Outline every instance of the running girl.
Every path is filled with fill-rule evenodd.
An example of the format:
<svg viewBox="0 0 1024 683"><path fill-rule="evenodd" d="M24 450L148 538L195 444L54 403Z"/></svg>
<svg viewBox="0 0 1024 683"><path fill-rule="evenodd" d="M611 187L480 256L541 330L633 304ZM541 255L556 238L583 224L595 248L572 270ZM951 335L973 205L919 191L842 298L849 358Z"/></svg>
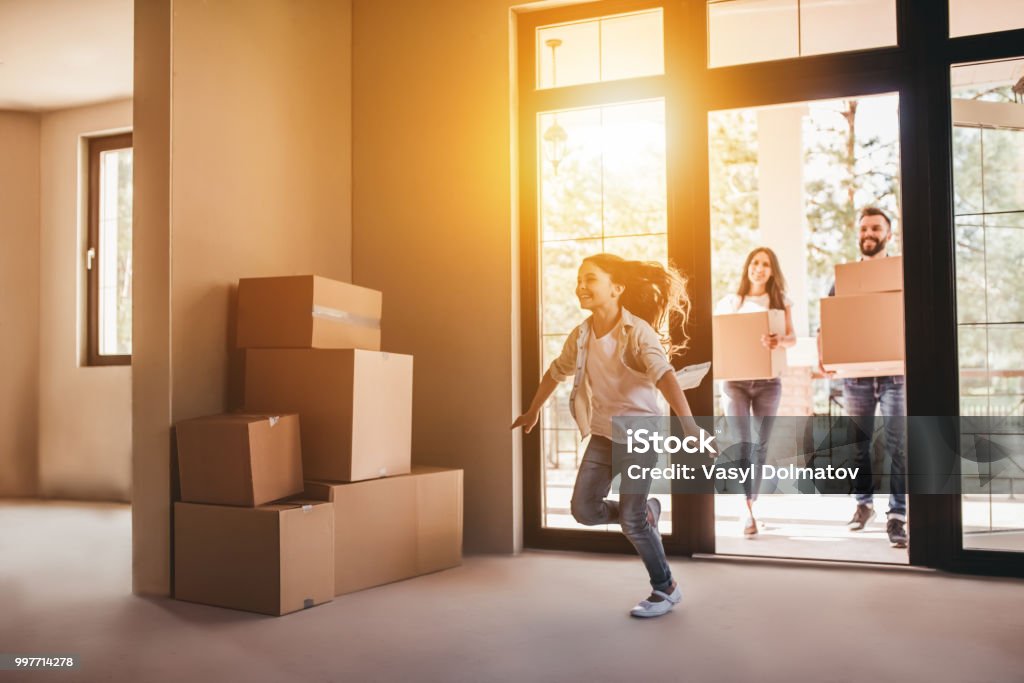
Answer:
<svg viewBox="0 0 1024 683"><path fill-rule="evenodd" d="M617 503L606 499L615 475L612 459L612 416L658 416L661 412L656 402L659 391L677 416L685 418L687 434L699 432L666 354L685 349L685 331L682 344L674 345L668 333L669 323L684 331L690 305L683 277L674 269L652 262L629 261L610 254L600 254L586 258L579 268L576 295L582 308L592 314L570 333L558 358L554 360L544 375L528 410L517 418L511 428L523 427L529 433L537 423L541 408L561 381L573 377L570 409L583 437L590 436L574 487L570 510L577 521L586 525L618 523L641 557L649 575L652 593L629 612L635 617L655 617L665 614L681 600L681 593L671 573L657 526L661 510L658 499L648 499L650 480L643 481L629 493L621 492Z"/></svg>

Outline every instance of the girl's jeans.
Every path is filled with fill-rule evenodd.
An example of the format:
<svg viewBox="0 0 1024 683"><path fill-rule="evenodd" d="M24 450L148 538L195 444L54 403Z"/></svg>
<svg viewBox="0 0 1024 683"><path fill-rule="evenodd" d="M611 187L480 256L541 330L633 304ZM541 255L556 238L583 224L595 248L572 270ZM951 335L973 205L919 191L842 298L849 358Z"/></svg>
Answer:
<svg viewBox="0 0 1024 683"><path fill-rule="evenodd" d="M571 502L571 513L579 523L590 526L602 524L619 523L623 532L638 552L649 574L651 586L655 590L667 592L673 581L659 532L650 526L647 519L647 496L651 483L650 478L630 483L630 493L620 493L618 502L604 499L610 491L612 480L633 462L637 462L644 456L632 456L637 459L630 462L616 463L617 471L613 471L612 440L592 434L578 472ZM640 463L649 467L653 461Z"/></svg>
<svg viewBox="0 0 1024 683"><path fill-rule="evenodd" d="M781 397L781 378L761 380L729 381L723 382L723 392L727 398L725 414L731 418L727 421L741 448L740 466L746 468L754 465L754 477L744 482L744 489L748 500L756 501L761 481L761 466L765 464L768 445ZM751 437L752 423L757 423L759 419L757 442L753 442Z"/></svg>

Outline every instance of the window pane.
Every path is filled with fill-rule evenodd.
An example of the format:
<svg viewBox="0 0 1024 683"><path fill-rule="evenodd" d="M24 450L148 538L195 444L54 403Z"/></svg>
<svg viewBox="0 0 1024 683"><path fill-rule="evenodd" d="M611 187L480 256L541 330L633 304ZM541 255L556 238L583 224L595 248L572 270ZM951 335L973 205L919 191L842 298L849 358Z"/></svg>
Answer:
<svg viewBox="0 0 1024 683"><path fill-rule="evenodd" d="M1024 105L1010 105L1022 110L1018 116L1020 128L983 130L982 139L984 174L984 204L986 213L1024 212Z"/></svg>
<svg viewBox="0 0 1024 683"><path fill-rule="evenodd" d="M605 236L665 233L667 228L666 201L666 159L664 102L659 100L618 106L606 107L603 112L603 142L604 198L602 202Z"/></svg>
<svg viewBox="0 0 1024 683"><path fill-rule="evenodd" d="M982 167L981 128L958 126L953 130L954 190L954 216L979 215L983 211L982 198Z"/></svg>
<svg viewBox="0 0 1024 683"><path fill-rule="evenodd" d="M709 66L714 67L897 45L896 0L708 0Z"/></svg>
<svg viewBox="0 0 1024 683"><path fill-rule="evenodd" d="M795 57L799 55L798 16L798 0L726 0L721 2L709 2L708 11L709 53L709 66L715 67Z"/></svg>
<svg viewBox="0 0 1024 683"><path fill-rule="evenodd" d="M537 88L543 89L662 74L664 69L663 11L659 8L655 10L538 28L536 45L537 53Z"/></svg>
<svg viewBox="0 0 1024 683"><path fill-rule="evenodd" d="M664 70L664 60L662 14L660 9L654 12L648 12L609 19L601 21L601 64L602 80L606 81L640 76L661 74Z"/></svg>
<svg viewBox="0 0 1024 683"><path fill-rule="evenodd" d="M896 8L894 0L803 0L800 5L801 55L822 54L897 45Z"/></svg>
<svg viewBox="0 0 1024 683"><path fill-rule="evenodd" d="M541 210L540 218L542 239L547 240L592 237L600 237L602 229L602 136L601 109L595 108L542 114L538 117L540 146Z"/></svg>
<svg viewBox="0 0 1024 683"><path fill-rule="evenodd" d="M567 335L581 322L586 315L581 309L575 294L578 269L585 257L599 253L603 250L602 239L589 239L587 240L569 240L546 243L542 245L542 314L543 333Z"/></svg>
<svg viewBox="0 0 1024 683"><path fill-rule="evenodd" d="M561 25L537 30L538 71L538 89L552 88L600 81L600 41L598 20L580 23Z"/></svg>
<svg viewBox="0 0 1024 683"><path fill-rule="evenodd" d="M953 37L1024 28L1024 15L1020 0L949 0L950 35Z"/></svg>
<svg viewBox="0 0 1024 683"><path fill-rule="evenodd" d="M132 148L102 152L100 158L98 280L99 284L98 296L99 354L104 355L131 355L132 237Z"/></svg>

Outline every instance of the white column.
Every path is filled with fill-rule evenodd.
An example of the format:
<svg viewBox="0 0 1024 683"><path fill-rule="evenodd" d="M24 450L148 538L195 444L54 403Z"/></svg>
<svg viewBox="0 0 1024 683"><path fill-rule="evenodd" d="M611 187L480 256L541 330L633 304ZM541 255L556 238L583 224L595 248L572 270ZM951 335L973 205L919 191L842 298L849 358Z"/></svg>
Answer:
<svg viewBox="0 0 1024 683"><path fill-rule="evenodd" d="M793 319L795 332L798 337L809 336L807 298L812 295L807 288L807 239L803 173L804 155L802 136L803 117L807 111L806 105L799 105L769 108L758 111L758 174L760 242L773 249L779 257L781 267L787 281L788 294L793 303Z"/></svg>

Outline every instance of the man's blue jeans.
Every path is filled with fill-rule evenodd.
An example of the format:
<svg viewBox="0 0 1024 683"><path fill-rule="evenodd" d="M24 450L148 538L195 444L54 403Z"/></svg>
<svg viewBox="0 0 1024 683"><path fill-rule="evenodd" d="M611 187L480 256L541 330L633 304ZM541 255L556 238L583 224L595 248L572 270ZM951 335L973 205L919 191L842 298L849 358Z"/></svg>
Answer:
<svg viewBox="0 0 1024 683"><path fill-rule="evenodd" d="M906 521L906 466L904 417L906 412L904 382L904 376L882 376L845 379L843 387L845 408L848 415L856 418L853 422L858 431L854 466L860 469L854 485L857 502L863 504L872 504L874 488L871 460L871 446L876 408L880 408L882 417L896 416L900 419L885 420L885 439L886 451L890 464L890 490L888 518Z"/></svg>
<svg viewBox="0 0 1024 683"><path fill-rule="evenodd" d="M647 496L652 482L649 478L630 483L630 493L620 493L618 502L607 500L614 477L621 473L613 468L613 441L604 437L592 435L587 447L577 475L571 502L571 514L580 523L589 526L619 522L623 532L638 552L649 574L651 586L654 590L667 591L673 582L659 531L650 526L647 519ZM642 464L654 465L653 460ZM623 469L628 465L622 464L618 469Z"/></svg>
<svg viewBox="0 0 1024 683"><path fill-rule="evenodd" d="M730 417L727 421L741 449L740 467L747 468L754 464L754 479L743 482L747 500L756 501L761 481L761 472L766 460L768 446L774 421L780 403L782 384L780 378L762 380L728 381L723 382L723 392L726 397L725 414ZM752 438L752 423L759 425L756 444Z"/></svg>

